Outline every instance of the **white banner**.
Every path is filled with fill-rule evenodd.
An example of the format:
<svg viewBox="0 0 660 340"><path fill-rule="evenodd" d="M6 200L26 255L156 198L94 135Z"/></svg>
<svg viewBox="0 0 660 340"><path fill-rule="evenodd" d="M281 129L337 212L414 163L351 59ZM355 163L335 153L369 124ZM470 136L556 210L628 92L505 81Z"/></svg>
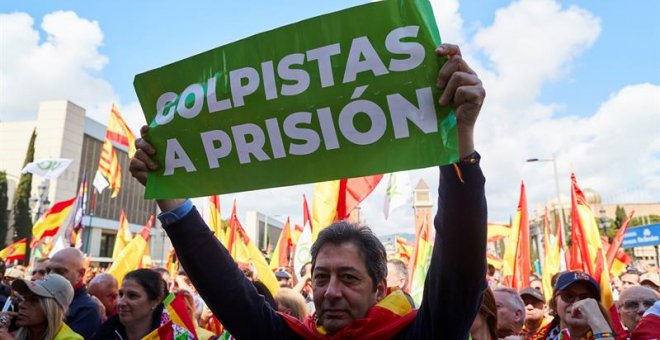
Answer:
<svg viewBox="0 0 660 340"><path fill-rule="evenodd" d="M391 212L400 207L412 203L412 189L409 176L407 172L398 172L389 174L389 182L386 190L384 210L385 219L388 219Z"/></svg>
<svg viewBox="0 0 660 340"><path fill-rule="evenodd" d="M42 177L48 179L55 179L59 177L66 169L71 163L73 159L42 159L44 160L39 160L29 163L22 169L22 173L26 173L28 172Z"/></svg>
<svg viewBox="0 0 660 340"><path fill-rule="evenodd" d="M104 189L108 187L109 185L108 181L105 178L98 170L97 171L93 180L93 185L99 193L102 193Z"/></svg>

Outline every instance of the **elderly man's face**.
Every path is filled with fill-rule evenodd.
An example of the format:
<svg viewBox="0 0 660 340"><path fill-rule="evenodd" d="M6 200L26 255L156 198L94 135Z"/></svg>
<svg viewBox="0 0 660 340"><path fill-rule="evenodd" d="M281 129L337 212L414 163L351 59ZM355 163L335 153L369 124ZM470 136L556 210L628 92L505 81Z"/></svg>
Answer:
<svg viewBox="0 0 660 340"><path fill-rule="evenodd" d="M31 280L34 281L39 280L43 280L45 277L47 269L48 261L44 261L42 262L35 262L32 269L31 276Z"/></svg>
<svg viewBox="0 0 660 340"><path fill-rule="evenodd" d="M386 280L388 289L389 288L398 287L398 288L403 289L405 284L405 277L401 276L399 272L395 265L390 263L387 263L388 273Z"/></svg>
<svg viewBox="0 0 660 340"><path fill-rule="evenodd" d="M544 311L545 303L534 298L528 295L524 295L522 298L526 309L525 320L528 321L537 321L535 322L541 321L544 317Z"/></svg>
<svg viewBox="0 0 660 340"><path fill-rule="evenodd" d="M495 290L494 295L496 302L498 322L497 325L497 331L499 336L502 337L518 334L521 330L519 326L522 315L522 311L519 311L510 300L512 296L508 293Z"/></svg>
<svg viewBox="0 0 660 340"><path fill-rule="evenodd" d="M624 292L621 296L618 303L618 310L621 316L621 320L628 330L632 331L636 328L645 311L653 305L658 299L657 293L646 287L631 287Z"/></svg>
<svg viewBox="0 0 660 340"><path fill-rule="evenodd" d="M356 319L365 317L368 309L385 296L386 286L385 279L377 283L375 288L372 280L368 273L364 257L356 245L350 242L338 245L328 244L322 246L317 256L312 278L313 296L319 324L323 326L330 335L335 333Z"/></svg>

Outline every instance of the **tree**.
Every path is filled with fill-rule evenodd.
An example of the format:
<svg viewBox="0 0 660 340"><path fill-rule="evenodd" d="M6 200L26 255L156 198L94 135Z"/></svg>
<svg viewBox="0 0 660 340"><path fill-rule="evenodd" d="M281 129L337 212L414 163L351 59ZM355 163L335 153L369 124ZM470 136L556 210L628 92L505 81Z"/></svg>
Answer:
<svg viewBox="0 0 660 340"><path fill-rule="evenodd" d="M4 248L6 245L6 238L8 227L8 184L7 180L6 171L0 171L0 248Z"/></svg>
<svg viewBox="0 0 660 340"><path fill-rule="evenodd" d="M621 227L626 220L627 219L627 215L625 209L621 206L617 205L616 207L615 214L615 223L617 230Z"/></svg>
<svg viewBox="0 0 660 340"><path fill-rule="evenodd" d="M32 183L32 173L25 173L21 175L18 186L15 193L13 203L13 211L14 217L12 227L14 234L14 241L30 237L32 229L32 222L30 204L30 198ZM24 166L33 161L34 159L34 145L36 137L36 130L33 131L26 154Z"/></svg>

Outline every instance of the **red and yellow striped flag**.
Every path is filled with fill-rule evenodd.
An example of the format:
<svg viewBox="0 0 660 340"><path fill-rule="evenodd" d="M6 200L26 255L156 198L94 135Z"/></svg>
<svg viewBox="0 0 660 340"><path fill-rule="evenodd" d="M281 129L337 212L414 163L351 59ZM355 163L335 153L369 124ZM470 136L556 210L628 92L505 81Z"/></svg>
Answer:
<svg viewBox="0 0 660 340"><path fill-rule="evenodd" d="M68 216L77 197L74 197L68 200L57 202L36 222L32 228L32 240L30 244L30 248L34 248L38 243L40 241L46 237L55 235Z"/></svg>
<svg viewBox="0 0 660 340"><path fill-rule="evenodd" d="M123 209L122 208L119 222L119 226L115 241L114 247L112 255L113 260L116 260L121 252L128 244L132 240L133 236L129 228L128 222Z"/></svg>
<svg viewBox="0 0 660 340"><path fill-rule="evenodd" d="M434 238L432 233L431 224L426 215L424 218L419 221L420 225L416 226L417 241L409 264L410 280L410 294L414 300L416 305L420 305L422 299L426 275L430 264L434 243Z"/></svg>
<svg viewBox="0 0 660 340"><path fill-rule="evenodd" d="M517 289L522 289L528 287L530 283L529 278L531 269L529 241L529 226L525 187L522 181L519 201L517 210L512 222L512 226L508 244L506 246L503 262L503 282L505 286Z"/></svg>
<svg viewBox="0 0 660 340"><path fill-rule="evenodd" d="M220 209L220 200L218 195L209 196L209 227L213 232L216 237L220 240L220 242L224 243L226 238L224 231L222 229L222 223Z"/></svg>
<svg viewBox="0 0 660 340"><path fill-rule="evenodd" d="M26 255L26 238L24 238L8 246L0 251L0 257L6 262L10 262L16 260L24 260Z"/></svg>
<svg viewBox="0 0 660 340"><path fill-rule="evenodd" d="M494 242L507 237L511 234L511 226L504 224L488 223L487 228L487 242Z"/></svg>
<svg viewBox="0 0 660 340"><path fill-rule="evenodd" d="M561 262L560 239L561 231L560 226L557 226L555 236L552 235L550 227L550 221L547 210L546 208L544 222L544 232L545 258L543 259L542 276L542 281L544 297L548 303L552 296L553 289L551 281L552 277L561 270Z"/></svg>
<svg viewBox="0 0 660 340"><path fill-rule="evenodd" d="M111 113L109 118L108 125L106 132L106 139L119 145L129 148L129 158L132 158L135 153L135 136L126 123L120 113L117 107L113 104L111 109Z"/></svg>
<svg viewBox="0 0 660 340"><path fill-rule="evenodd" d="M121 184L121 170L117 156L113 146L110 140L106 137L101 153L98 170L105 177L113 191L112 198L117 197Z"/></svg>
<svg viewBox="0 0 660 340"><path fill-rule="evenodd" d="M288 217L285 225L284 225L276 246L272 254L270 264L270 268L274 270L280 267L288 267L291 263L291 257L293 246L292 238L290 229L290 220Z"/></svg>
<svg viewBox="0 0 660 340"><path fill-rule="evenodd" d="M131 271L139 268L140 263L147 248L152 226L152 224L148 223L139 234L135 235L129 244L124 248L113 262L107 272L113 276L117 281L120 288L123 279L126 274Z"/></svg>

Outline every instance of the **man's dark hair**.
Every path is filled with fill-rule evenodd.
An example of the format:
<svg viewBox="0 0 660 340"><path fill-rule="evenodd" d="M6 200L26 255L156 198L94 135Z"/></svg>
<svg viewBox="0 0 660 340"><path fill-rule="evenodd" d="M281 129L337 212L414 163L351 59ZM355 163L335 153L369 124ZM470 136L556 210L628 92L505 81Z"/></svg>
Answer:
<svg viewBox="0 0 660 340"><path fill-rule="evenodd" d="M391 259L386 262L392 264L396 270L399 274L401 276L405 278L406 286L408 283L409 278L408 275L408 270L405 264L402 260L398 259Z"/></svg>
<svg viewBox="0 0 660 340"><path fill-rule="evenodd" d="M385 248L369 227L349 223L344 221L340 221L332 224L320 232L317 239L312 246L311 250L312 260L312 273L314 270L318 254L322 247L328 243L336 245L352 242L359 250L362 256L369 275L373 282L374 289L376 289L378 283L382 281L387 275L387 267L386 263L387 259Z"/></svg>
<svg viewBox="0 0 660 340"><path fill-rule="evenodd" d="M487 272L488 276L494 276L495 272L496 272L496 268L491 264L487 264Z"/></svg>
<svg viewBox="0 0 660 340"><path fill-rule="evenodd" d="M633 269L629 269L619 276L622 277L624 275L635 275L639 277L641 276L641 272L637 270Z"/></svg>

